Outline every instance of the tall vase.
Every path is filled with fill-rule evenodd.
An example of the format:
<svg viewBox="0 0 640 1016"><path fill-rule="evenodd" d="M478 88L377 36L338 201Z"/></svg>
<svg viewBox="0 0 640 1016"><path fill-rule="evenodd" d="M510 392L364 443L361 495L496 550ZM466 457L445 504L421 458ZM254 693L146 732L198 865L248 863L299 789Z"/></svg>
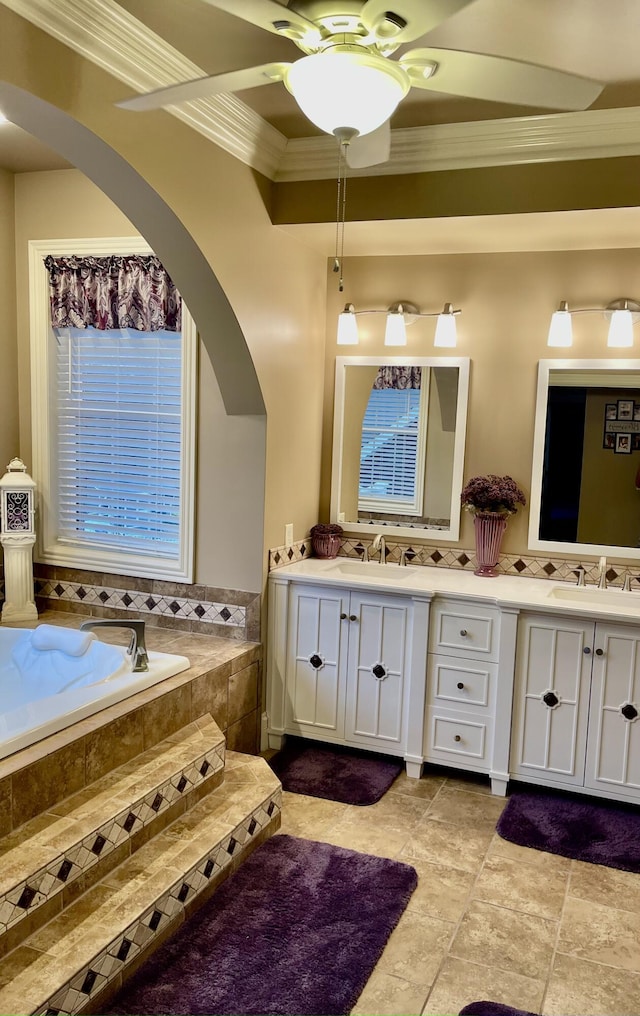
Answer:
<svg viewBox="0 0 640 1016"><path fill-rule="evenodd" d="M501 544L508 520L502 515L497 513L483 513L474 516L474 522L477 565L474 574L485 577L496 577L498 573L495 568L499 560Z"/></svg>

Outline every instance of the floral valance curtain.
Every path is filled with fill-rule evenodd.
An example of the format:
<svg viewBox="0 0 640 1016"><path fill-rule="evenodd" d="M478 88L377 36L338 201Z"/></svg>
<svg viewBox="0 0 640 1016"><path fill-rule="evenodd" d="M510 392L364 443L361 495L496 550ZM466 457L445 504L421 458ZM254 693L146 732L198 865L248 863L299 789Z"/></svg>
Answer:
<svg viewBox="0 0 640 1016"><path fill-rule="evenodd" d="M420 389L421 385L421 377L422 367L404 365L400 366L382 365L379 369L373 384L373 389L381 389L390 388L403 390L406 389Z"/></svg>
<svg viewBox="0 0 640 1016"><path fill-rule="evenodd" d="M152 255L116 255L101 257L53 257L49 255L44 262L49 274L51 317L53 328L135 329L142 331L179 331L181 327L181 297L159 259Z"/></svg>

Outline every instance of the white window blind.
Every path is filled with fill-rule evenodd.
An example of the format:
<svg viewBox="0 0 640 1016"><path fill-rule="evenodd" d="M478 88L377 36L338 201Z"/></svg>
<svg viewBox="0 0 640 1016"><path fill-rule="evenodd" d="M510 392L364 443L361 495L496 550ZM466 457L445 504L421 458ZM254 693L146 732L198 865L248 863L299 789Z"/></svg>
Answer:
<svg viewBox="0 0 640 1016"><path fill-rule="evenodd" d="M162 557L179 557L182 426L182 335L178 332L142 332L134 330L56 329L55 376L56 383L58 539Z"/></svg>
<svg viewBox="0 0 640 1016"><path fill-rule="evenodd" d="M420 493L418 489L419 469L419 422L421 399L421 389L406 389L383 388L371 390L363 421L359 487L359 504L361 508L373 507L390 511L402 507L409 512L415 508L419 500Z"/></svg>

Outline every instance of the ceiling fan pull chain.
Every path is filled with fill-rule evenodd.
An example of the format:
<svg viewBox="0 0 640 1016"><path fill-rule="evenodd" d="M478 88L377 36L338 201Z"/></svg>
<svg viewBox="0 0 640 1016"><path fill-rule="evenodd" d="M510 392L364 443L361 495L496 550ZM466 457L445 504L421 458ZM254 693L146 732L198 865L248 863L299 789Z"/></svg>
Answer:
<svg viewBox="0 0 640 1016"><path fill-rule="evenodd" d="M346 155L348 142L341 142L339 147L342 163L342 203L340 221L340 252L339 256L340 266L339 291L343 292L344 287L343 282L344 248L345 223L346 215L346 196L347 174L347 166Z"/></svg>
<svg viewBox="0 0 640 1016"><path fill-rule="evenodd" d="M335 256L333 260L333 271L339 271L338 290L341 294L345 286L342 274L342 260L344 256L344 218L346 207L346 144L342 141L338 141L337 188L335 208Z"/></svg>

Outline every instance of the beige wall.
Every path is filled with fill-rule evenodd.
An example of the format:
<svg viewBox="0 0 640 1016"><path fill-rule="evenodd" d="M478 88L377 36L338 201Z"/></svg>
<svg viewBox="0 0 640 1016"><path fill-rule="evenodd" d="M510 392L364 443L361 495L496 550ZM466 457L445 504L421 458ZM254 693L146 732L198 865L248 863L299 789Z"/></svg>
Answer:
<svg viewBox="0 0 640 1016"><path fill-rule="evenodd" d="M570 351L549 349L546 344L550 315L562 298L572 306L602 306L618 296L638 297L640 249L626 250L355 258L345 261L345 292L340 294L329 270L328 275L325 418L321 510L326 516L329 505L334 362L338 348L334 340L337 316L347 300L359 308L384 308L397 301L412 301L425 311L438 311L446 300L464 311L457 320L459 340L456 355L471 357L471 370L464 478L489 472L512 475L528 493L530 487L537 363L541 358L593 358L630 356L627 350L607 350L607 323L604 316L592 315L574 318L574 346ZM355 355L383 355L384 315L360 318L360 346L352 348ZM433 356L434 319L420 319L409 327L407 352ZM528 512L525 508L510 520L503 546L506 553L527 553ZM472 517L463 512L460 547L474 547ZM636 327L636 353L640 346L640 329Z"/></svg>
<svg viewBox="0 0 640 1016"><path fill-rule="evenodd" d="M0 347L0 359L2 366L0 373L0 476L10 459L19 453L18 389L17 378L16 308L14 238L14 175L0 169L0 306L1 310Z"/></svg>
<svg viewBox="0 0 640 1016"><path fill-rule="evenodd" d="M264 548L284 543L284 524L294 523L294 538L302 538L317 520L322 409L325 294L325 260L271 225L263 198L265 182L231 156L164 112L139 116L116 109L114 104L128 89L1 7L3 77L58 106L94 131L124 157L172 208L199 245L231 302L255 362L267 410L266 488L263 483L264 463L257 454L259 418L223 417L212 375L201 392L202 405L198 503L200 508L197 581L220 587L259 589L266 559ZM29 237L91 235L106 212L100 195L94 203L85 182L82 187L85 205L75 209L72 195L79 177L60 174L28 175L21 179L18 263L24 275L24 241ZM19 284L22 404L27 398L23 284ZM116 212L111 229L124 230ZM25 429L27 409L21 410Z"/></svg>

